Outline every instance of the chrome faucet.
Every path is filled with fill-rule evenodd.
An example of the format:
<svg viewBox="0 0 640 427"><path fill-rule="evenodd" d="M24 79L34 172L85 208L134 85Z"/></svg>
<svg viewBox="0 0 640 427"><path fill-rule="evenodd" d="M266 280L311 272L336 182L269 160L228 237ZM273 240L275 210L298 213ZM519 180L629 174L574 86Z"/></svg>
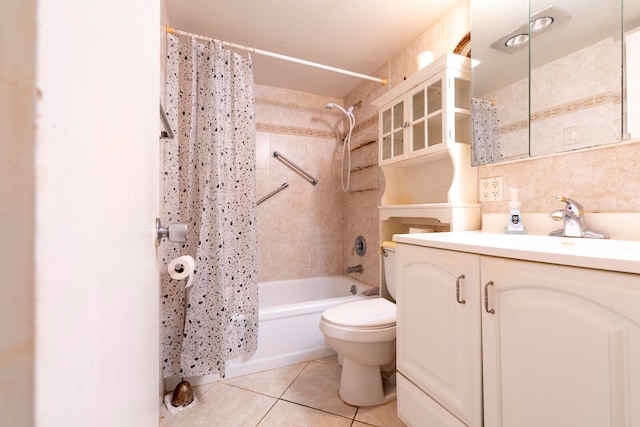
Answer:
<svg viewBox="0 0 640 427"><path fill-rule="evenodd" d="M583 207L575 200L559 195L555 199L565 203L565 209L551 212L549 215L553 220L559 221L563 220L564 224L563 229L552 231L549 236L574 237L597 238L606 239L610 238L607 234L595 231L588 228L585 223Z"/></svg>
<svg viewBox="0 0 640 427"><path fill-rule="evenodd" d="M364 272L361 264L359 264L355 266L348 266L346 269L346 274L355 273L355 272L360 273Z"/></svg>

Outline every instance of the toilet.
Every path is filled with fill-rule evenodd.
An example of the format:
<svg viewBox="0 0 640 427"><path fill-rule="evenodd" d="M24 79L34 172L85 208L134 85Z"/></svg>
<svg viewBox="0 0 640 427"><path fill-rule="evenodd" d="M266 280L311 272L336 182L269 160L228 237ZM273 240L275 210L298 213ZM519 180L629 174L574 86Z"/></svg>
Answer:
<svg viewBox="0 0 640 427"><path fill-rule="evenodd" d="M395 381L396 337L396 308L395 304L381 297L373 297L330 307L324 311L320 321L320 330L324 335L327 343L338 355L342 362L342 369L339 396L345 403L355 406L372 406L384 403L396 398ZM383 244L385 275L388 293L395 299L395 248L393 242Z"/></svg>

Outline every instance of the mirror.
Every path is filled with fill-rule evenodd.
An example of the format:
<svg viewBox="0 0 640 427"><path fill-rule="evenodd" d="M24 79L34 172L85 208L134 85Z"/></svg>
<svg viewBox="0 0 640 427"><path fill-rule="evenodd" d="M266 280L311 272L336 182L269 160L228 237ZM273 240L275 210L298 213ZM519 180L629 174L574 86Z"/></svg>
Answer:
<svg viewBox="0 0 640 427"><path fill-rule="evenodd" d="M602 0L585 4L583 0L559 0L552 3L544 0L472 0L471 49L473 58L472 85L474 120L474 141L483 141L477 137L477 128L493 122L485 117L497 116L498 138L489 150L495 153L472 162L474 166L484 164L555 153L622 141L624 134L622 76L623 53L622 0ZM625 27L629 28L639 15L625 4ZM484 117L480 125L474 117Z"/></svg>

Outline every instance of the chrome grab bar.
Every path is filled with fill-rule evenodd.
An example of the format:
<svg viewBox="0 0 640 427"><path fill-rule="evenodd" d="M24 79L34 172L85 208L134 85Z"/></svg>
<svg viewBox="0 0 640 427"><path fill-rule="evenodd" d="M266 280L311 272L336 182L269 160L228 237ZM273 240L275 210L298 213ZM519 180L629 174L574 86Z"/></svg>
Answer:
<svg viewBox="0 0 640 427"><path fill-rule="evenodd" d="M286 181L281 184L281 186L264 196L256 202L256 206L260 204L277 193L286 188L289 184Z"/></svg>
<svg viewBox="0 0 640 427"><path fill-rule="evenodd" d="M274 151L273 156L277 158L287 165L301 174L306 178L314 185L318 184L318 180L305 171L297 165L277 151Z"/></svg>

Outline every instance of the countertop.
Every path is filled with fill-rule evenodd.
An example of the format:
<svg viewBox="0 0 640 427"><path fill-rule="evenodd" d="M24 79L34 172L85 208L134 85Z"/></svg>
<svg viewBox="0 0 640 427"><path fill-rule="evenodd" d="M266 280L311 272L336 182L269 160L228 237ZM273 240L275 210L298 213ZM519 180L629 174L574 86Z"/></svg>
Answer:
<svg viewBox="0 0 640 427"><path fill-rule="evenodd" d="M395 242L499 257L554 264L640 274L640 241L556 237L541 235L513 235L475 231L409 234L397 234L392 238Z"/></svg>

